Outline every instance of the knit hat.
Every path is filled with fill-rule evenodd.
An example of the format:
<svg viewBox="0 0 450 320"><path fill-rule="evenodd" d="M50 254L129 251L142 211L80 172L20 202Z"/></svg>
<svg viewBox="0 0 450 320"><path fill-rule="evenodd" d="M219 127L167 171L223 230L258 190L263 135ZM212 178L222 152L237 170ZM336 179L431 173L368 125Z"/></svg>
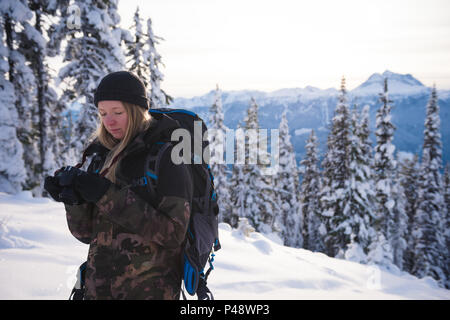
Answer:
<svg viewBox="0 0 450 320"><path fill-rule="evenodd" d="M94 103L98 109L98 102L104 100L115 100L127 102L140 106L145 109L149 108L148 100L145 86L141 80L137 76L130 72L126 71L117 71L119 72L114 72L107 75L101 80L94 95Z"/></svg>

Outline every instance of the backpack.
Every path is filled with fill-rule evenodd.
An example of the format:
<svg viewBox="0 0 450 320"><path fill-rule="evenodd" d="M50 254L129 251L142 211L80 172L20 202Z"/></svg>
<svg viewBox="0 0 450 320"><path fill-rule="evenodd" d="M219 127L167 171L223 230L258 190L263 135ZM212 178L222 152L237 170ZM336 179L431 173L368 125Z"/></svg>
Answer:
<svg viewBox="0 0 450 320"><path fill-rule="evenodd" d="M191 139L191 151L189 167L192 173L194 187L190 219L183 253L183 275L184 287L191 296L197 294L198 300L213 300L213 295L207 287L207 279L210 273L214 268L212 264L214 260L215 252L221 248L218 236L218 217L219 209L217 203L217 195L214 189L214 179L209 165L202 160L204 156L209 160L209 142L202 139L207 128L203 120L196 113L182 109L165 109L150 109L149 113L157 119L167 116L178 122L180 128L185 129L189 132ZM161 147L154 161L154 166L149 162L145 172L150 173L148 186L154 186L158 175L159 161L164 151L172 142L158 143ZM205 272L206 264L209 263L209 269ZM183 298L186 298L182 289Z"/></svg>
<svg viewBox="0 0 450 320"><path fill-rule="evenodd" d="M84 296L85 279L85 275L87 263L87 261L85 261L79 268L77 272L76 278L77 280L73 289L69 297L69 300L83 300Z"/></svg>
<svg viewBox="0 0 450 320"><path fill-rule="evenodd" d="M214 298L211 292L207 287L207 280L210 273L214 268L213 263L216 251L221 248L218 236L218 216L219 210L217 202L217 195L214 188L214 179L209 165L202 160L204 155L209 161L209 142L202 139L207 128L203 120L196 114L188 110L163 108L164 109L150 109L149 113L156 119L168 117L177 123L176 128L171 128L159 137L164 141L149 141L147 157L144 162L143 176L135 179L131 183L132 187L138 194L148 197L152 200L156 199L156 182L158 178L160 161L164 152L175 143L169 140L174 129L185 129L190 134L191 144L190 164L186 164L191 170L193 181L193 197L191 207L191 214L183 250L183 277L184 287L190 296L197 294L198 300L213 300ZM75 288L71 295L77 290L78 295L73 295L73 299L83 299L83 287ZM77 283L84 284L84 272L79 272L80 279ZM184 299L186 300L185 291L181 290ZM85 263L79 268L84 270ZM197 147L200 140L201 148ZM204 271L209 263L208 270ZM86 155L82 156L85 161Z"/></svg>

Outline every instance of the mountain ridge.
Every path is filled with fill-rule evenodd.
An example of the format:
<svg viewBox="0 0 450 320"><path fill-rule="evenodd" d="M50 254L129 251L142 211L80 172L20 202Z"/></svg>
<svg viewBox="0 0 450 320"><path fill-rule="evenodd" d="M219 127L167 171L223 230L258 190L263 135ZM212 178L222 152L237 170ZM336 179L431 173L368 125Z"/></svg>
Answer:
<svg viewBox="0 0 450 320"><path fill-rule="evenodd" d="M389 94L394 95L405 95L426 93L431 91L431 87L426 87L423 83L410 74L400 74L385 70L382 74L378 73L374 73L365 81L355 88L348 91L349 95L354 96L358 96L377 95L383 91L384 82L384 78L388 79ZM323 89L307 85L306 87L283 88L272 91L248 90L242 90L222 91L222 100L223 104L231 103L236 101L249 100L251 96L256 99L268 99L278 98L291 99L295 97L305 99L313 99L321 96L334 95L338 95L339 90L335 88L331 88ZM203 95L187 98L181 97L175 98L171 106L174 108L198 107L213 103L215 90L212 90ZM450 95L450 90L438 90L438 93L443 92L445 96Z"/></svg>
<svg viewBox="0 0 450 320"><path fill-rule="evenodd" d="M235 129L239 123L243 124L250 101L253 96L259 107L259 120L261 128L272 129L278 128L282 111L287 110L288 122L296 155L298 162L303 157L305 144L310 129L314 129L319 138L319 150L321 157L325 153L328 131L337 101L339 91L333 88L323 89L307 86L303 88L288 88L267 92L252 90L230 91L222 91L222 103L225 116L224 123L229 129ZM374 73L365 82L347 93L349 106L357 105L361 108L367 104L370 108L370 125L372 145L376 141L374 136L375 118L376 112L380 105L379 94L383 91L384 77L388 77L388 90L390 97L393 101L392 116L393 123L397 128L394 135L394 143L397 151L421 154L426 106L430 96L431 88L427 87L410 74L399 74L386 70L382 74ZM209 119L209 109L214 102L215 90L201 96L190 98L176 98L170 107L189 109L197 113L208 123ZM450 123L450 90L438 90L438 95L441 119L441 124ZM450 161L450 131L450 126L441 125L441 131L443 147L443 162Z"/></svg>

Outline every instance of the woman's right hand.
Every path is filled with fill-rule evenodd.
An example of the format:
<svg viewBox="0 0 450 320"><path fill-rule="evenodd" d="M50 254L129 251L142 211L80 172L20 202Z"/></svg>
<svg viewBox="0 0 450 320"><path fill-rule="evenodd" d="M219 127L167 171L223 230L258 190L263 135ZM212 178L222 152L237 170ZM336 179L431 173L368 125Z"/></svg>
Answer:
<svg viewBox="0 0 450 320"><path fill-rule="evenodd" d="M73 182L78 169L71 167L64 167L57 171L54 176L49 176L45 178L44 187L54 200L58 202L62 202L68 205L79 205L85 202L81 197L74 189Z"/></svg>

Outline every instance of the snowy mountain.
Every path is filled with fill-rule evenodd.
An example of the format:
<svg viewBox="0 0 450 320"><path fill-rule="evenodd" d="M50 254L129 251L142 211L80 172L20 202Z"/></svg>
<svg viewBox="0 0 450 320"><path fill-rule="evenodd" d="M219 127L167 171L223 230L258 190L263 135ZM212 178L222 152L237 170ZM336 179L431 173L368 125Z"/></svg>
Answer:
<svg viewBox="0 0 450 320"><path fill-rule="evenodd" d="M304 88L281 89L273 92L249 91L231 91L222 93L222 100L225 117L225 125L234 129L240 121L242 124L252 96L259 106L259 119L261 128L271 129L278 128L281 118L282 111L287 108L287 117L294 147L296 152L297 160L301 159L304 153L305 142L311 129L316 131L319 141L319 150L323 156L325 150L328 130L337 102L338 90L332 88L324 90L308 86ZM384 78L388 77L389 93L393 101L392 120L397 129L394 136L394 142L397 151L416 153L420 154L423 141L423 135L425 115L425 109L431 90L409 74L398 74L388 71L381 74L375 73L359 86L348 93L350 107L355 103L361 108L366 105L370 105L370 118L372 137L372 143L376 142L373 134L375 122L375 114L380 105L378 98L383 89ZM450 126L442 125L450 121L450 91L438 91L441 120L441 128L444 163L450 160L450 141ZM184 98L176 98L170 107L177 108L187 108L196 112L206 120L210 119L208 113L214 98L214 90L204 95L188 99Z"/></svg>
<svg viewBox="0 0 450 320"><path fill-rule="evenodd" d="M403 75L397 74L386 70L383 74L376 73L370 76L368 80L356 88L351 91L352 95L356 96L373 95L377 95L383 91L383 87L384 79L387 78L389 86L389 91L391 95L411 95L423 93L429 93L428 87L426 87L419 81L409 74Z"/></svg>
<svg viewBox="0 0 450 320"><path fill-rule="evenodd" d="M359 264L355 262L330 258L321 253L316 253L302 249L296 249L282 246L275 238L258 233L251 233L247 236L226 224L221 224L219 232L222 248L216 255L214 264L215 268L208 280L208 285L216 299L238 300L243 299L377 299L450 299L450 290L440 289L432 278L419 279L399 270L394 267L389 270L373 266ZM0 284L0 299L67 299L73 287L78 266L86 259L88 247L72 237L67 227L64 206L47 198L32 198L30 192L23 192L14 196L0 192Z"/></svg>

